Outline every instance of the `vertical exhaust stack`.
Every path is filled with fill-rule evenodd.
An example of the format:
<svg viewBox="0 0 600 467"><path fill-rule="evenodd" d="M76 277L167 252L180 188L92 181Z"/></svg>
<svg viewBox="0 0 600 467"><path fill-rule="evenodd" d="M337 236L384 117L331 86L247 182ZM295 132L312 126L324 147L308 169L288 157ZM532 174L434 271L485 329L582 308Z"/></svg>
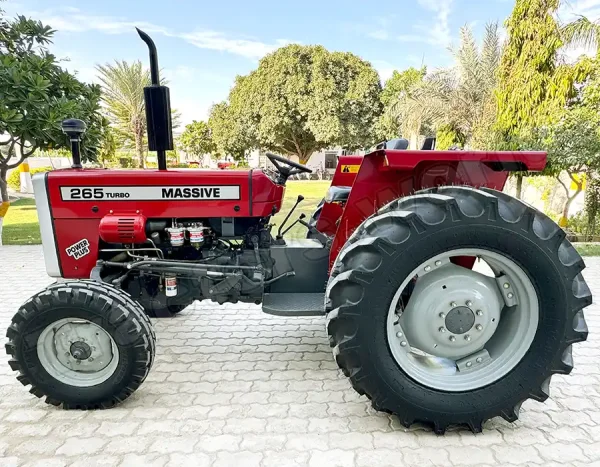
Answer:
<svg viewBox="0 0 600 467"><path fill-rule="evenodd" d="M62 122L61 127L62 131L68 136L71 144L72 162L72 168L76 168L78 169L82 168L80 148L81 139L86 130L86 124L82 120L76 119L67 119Z"/></svg>
<svg viewBox="0 0 600 467"><path fill-rule="evenodd" d="M151 85L144 88L144 93L148 139L148 146L150 151L157 151L158 170L166 170L166 150L173 150L173 139L169 87L160 85L158 61L156 46L150 36L136 27L137 31L142 40L147 44L149 51L151 79Z"/></svg>

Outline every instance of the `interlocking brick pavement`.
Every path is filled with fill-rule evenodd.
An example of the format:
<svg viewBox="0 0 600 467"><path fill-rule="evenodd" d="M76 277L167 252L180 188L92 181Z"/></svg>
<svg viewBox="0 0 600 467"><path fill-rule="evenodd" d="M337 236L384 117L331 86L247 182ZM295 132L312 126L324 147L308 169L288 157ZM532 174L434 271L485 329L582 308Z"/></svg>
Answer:
<svg viewBox="0 0 600 467"><path fill-rule="evenodd" d="M262 314L259 307L251 305L218 305L201 301L172 319L153 320L158 335L157 360L146 382L124 404L110 410L86 412L65 411L49 406L27 392L7 365L7 355L0 355L0 466L210 466L315 466L334 467L338 466L469 465L600 465L600 305L593 305L585 311L591 336L587 342L574 346L575 369L570 377L554 376L548 403L525 402L519 422L511 425L498 418L486 423L484 434L474 435L458 428L438 437L421 425L405 430L394 417L375 412L365 398L357 395L332 361L322 318L282 318ZM45 274L40 246L6 247L0 247L0 334L3 340L11 317L22 302L51 281ZM587 258L586 278L595 296L600 296L600 258Z"/></svg>

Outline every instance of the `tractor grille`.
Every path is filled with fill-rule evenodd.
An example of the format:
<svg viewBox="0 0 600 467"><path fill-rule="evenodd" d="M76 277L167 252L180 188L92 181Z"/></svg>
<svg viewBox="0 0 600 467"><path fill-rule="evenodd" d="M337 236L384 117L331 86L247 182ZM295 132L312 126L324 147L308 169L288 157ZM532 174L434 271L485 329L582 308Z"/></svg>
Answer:
<svg viewBox="0 0 600 467"><path fill-rule="evenodd" d="M124 243L132 243L136 235L136 224L137 218L133 217L119 217L117 224L117 233L120 240Z"/></svg>

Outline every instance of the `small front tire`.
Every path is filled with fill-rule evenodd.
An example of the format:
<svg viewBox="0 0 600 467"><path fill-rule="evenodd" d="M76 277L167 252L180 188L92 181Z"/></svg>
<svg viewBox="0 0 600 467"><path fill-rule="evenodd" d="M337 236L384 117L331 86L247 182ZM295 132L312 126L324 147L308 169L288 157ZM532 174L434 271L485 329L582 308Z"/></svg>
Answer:
<svg viewBox="0 0 600 467"><path fill-rule="evenodd" d="M8 342L6 346L7 353L12 357L9 362L12 369L19 372L17 379L24 385L31 385L30 392L40 398L45 397L45 403L70 409L86 409L109 408L126 399L140 386L147 376L153 363L155 354L155 336L149 320L141 307L124 292L106 284L89 281L71 281L52 285L26 301L15 315L7 331Z"/></svg>

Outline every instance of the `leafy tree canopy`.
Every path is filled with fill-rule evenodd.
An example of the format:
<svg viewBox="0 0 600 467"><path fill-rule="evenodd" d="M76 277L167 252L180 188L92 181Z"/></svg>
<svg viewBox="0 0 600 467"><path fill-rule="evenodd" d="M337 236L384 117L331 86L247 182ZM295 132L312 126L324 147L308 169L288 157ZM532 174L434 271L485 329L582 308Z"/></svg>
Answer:
<svg viewBox="0 0 600 467"><path fill-rule="evenodd" d="M67 118L78 118L86 122L88 129L82 143L82 156L84 160L95 160L98 144L102 117L99 112L100 90L98 86L85 84L59 66L59 61L48 50L54 30L38 21L21 16L14 19L7 19L3 15L0 19L0 111L0 186L3 200L8 201L5 182L7 169L15 167L37 149L59 148L68 144L67 137L61 132L61 121ZM21 157L11 158L16 155Z"/></svg>
<svg viewBox="0 0 600 467"><path fill-rule="evenodd" d="M68 140L61 130L61 121L67 118L79 118L85 121L88 126L82 149L83 159L94 159L96 154L101 120L99 109L100 90L98 86L81 83L76 77L60 67L55 56L48 52L46 45L50 43L54 30L38 21L20 16L13 20L1 19L0 24L0 94L3 98L0 102L0 126L2 154L0 164L11 168L19 164L19 159L8 164L8 157L15 155L17 147L23 156L28 157L37 149L56 148L68 145Z"/></svg>
<svg viewBox="0 0 600 467"><path fill-rule="evenodd" d="M306 162L312 153L323 148L336 145L352 149L365 146L372 142L372 128L381 110L380 97L381 87L378 74L369 63L350 53L330 52L321 46L290 45L281 48L261 59L258 68L245 77L239 77L230 93L228 104L215 107L216 112L225 112L236 122L228 124L227 132L215 127L216 121L223 121L213 117L211 127L215 132L216 139L222 140L222 134L228 134L227 140L238 139L254 147L267 149L285 154L298 156L301 162Z"/></svg>
<svg viewBox="0 0 600 467"><path fill-rule="evenodd" d="M390 139L402 136L410 138L411 134L415 132L419 135L422 131L422 119L418 104L414 99L416 93L423 87L426 74L426 66L419 69L411 67L403 71L394 71L392 75L385 83L381 96L381 101L383 105L383 113L376 123L376 133L379 139Z"/></svg>
<svg viewBox="0 0 600 467"><path fill-rule="evenodd" d="M553 16L559 5L559 0L517 0L511 15L505 23L509 39L504 49L499 70L499 86L497 91L498 109L498 126L501 131L508 135L517 133L521 130L542 125L556 117L558 110L562 108L573 91L573 75L567 70L556 67L557 51L563 45L559 28Z"/></svg>
<svg viewBox="0 0 600 467"><path fill-rule="evenodd" d="M236 161L243 161L246 152L254 147L256 143L251 134L251 126L247 121L243 121L241 117L241 112L232 109L230 104L226 102L221 102L213 106L211 110L208 123L211 133L212 139L217 151L223 154L231 155Z"/></svg>
<svg viewBox="0 0 600 467"><path fill-rule="evenodd" d="M212 154L216 152L216 148L212 138L210 128L206 122L194 120L191 124L186 125L185 129L179 138L179 142L182 149L188 153L196 157L199 157L205 154Z"/></svg>

